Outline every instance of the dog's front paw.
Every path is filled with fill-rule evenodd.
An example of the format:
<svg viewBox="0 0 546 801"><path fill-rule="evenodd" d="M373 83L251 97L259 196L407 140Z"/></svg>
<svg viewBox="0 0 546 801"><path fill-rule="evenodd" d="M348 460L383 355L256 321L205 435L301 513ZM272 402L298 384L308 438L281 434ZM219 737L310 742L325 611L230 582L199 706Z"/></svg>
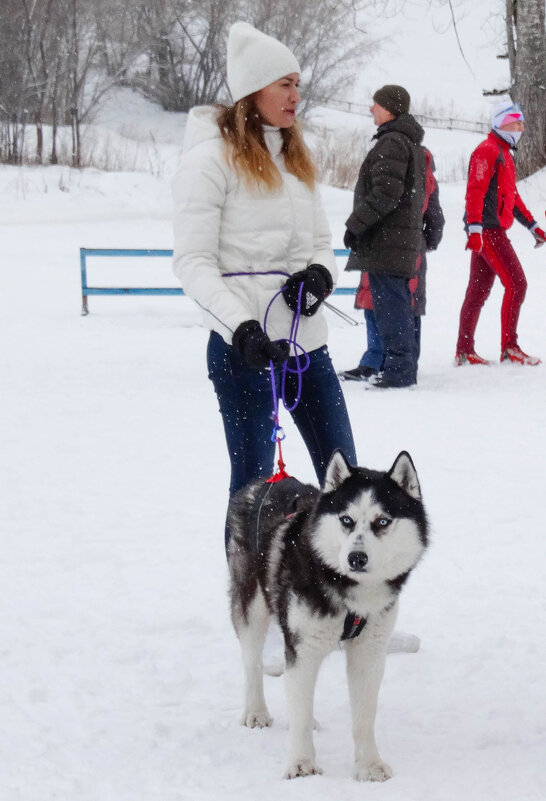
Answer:
<svg viewBox="0 0 546 801"><path fill-rule="evenodd" d="M251 711L245 710L241 719L241 725L251 728L262 728L271 726L273 722L273 718L269 714L267 709L261 709L263 710Z"/></svg>
<svg viewBox="0 0 546 801"><path fill-rule="evenodd" d="M295 761L288 767L284 775L284 779L292 779L311 775L322 774L322 769L318 767L312 759L304 758Z"/></svg>
<svg viewBox="0 0 546 801"><path fill-rule="evenodd" d="M392 777L392 770L390 766L380 760L376 760L366 765L357 765L355 775L355 779L359 781L365 781L384 782Z"/></svg>

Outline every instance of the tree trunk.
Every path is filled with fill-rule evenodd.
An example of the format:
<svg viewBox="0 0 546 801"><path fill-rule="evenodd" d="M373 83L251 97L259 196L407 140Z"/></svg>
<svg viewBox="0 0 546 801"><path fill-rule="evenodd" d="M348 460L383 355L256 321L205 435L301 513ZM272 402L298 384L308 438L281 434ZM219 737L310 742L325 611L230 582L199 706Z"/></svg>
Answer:
<svg viewBox="0 0 546 801"><path fill-rule="evenodd" d="M57 54L57 60L55 70L55 76L51 94L51 107L52 129L52 139L50 159L50 163L54 165L58 164L57 144L58 124L58 98L60 77L61 65L61 58L60 54Z"/></svg>
<svg viewBox="0 0 546 801"><path fill-rule="evenodd" d="M542 168L546 163L546 55L545 4L543 0L511 0L512 10L512 18L507 20L507 31L510 24L515 28L515 49L514 68L512 74L512 99L521 104L526 119L526 131L521 140L517 155L518 177L524 178Z"/></svg>
<svg viewBox="0 0 546 801"><path fill-rule="evenodd" d="M56 112L54 112L52 127L52 140L51 151L49 160L50 164L54 165L58 164L57 145L57 123Z"/></svg>
<svg viewBox="0 0 546 801"><path fill-rule="evenodd" d="M511 81L512 81L515 73L516 47L515 48L516 20L517 16L516 12L517 4L517 0L506 0L506 14L505 18L507 38L507 49Z"/></svg>
<svg viewBox="0 0 546 801"><path fill-rule="evenodd" d="M71 108L71 122L72 144L72 166L76 168L81 168L81 151L80 128L77 105L75 103Z"/></svg>
<svg viewBox="0 0 546 801"><path fill-rule="evenodd" d="M42 123L40 118L36 122L36 158L39 164L42 164L43 156L43 128Z"/></svg>

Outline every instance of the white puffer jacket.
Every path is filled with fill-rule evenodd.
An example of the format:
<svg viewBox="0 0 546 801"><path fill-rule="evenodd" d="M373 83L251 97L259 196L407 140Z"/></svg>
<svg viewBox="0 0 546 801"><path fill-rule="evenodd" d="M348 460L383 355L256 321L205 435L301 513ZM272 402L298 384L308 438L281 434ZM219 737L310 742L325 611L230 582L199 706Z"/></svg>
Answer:
<svg viewBox="0 0 546 801"><path fill-rule="evenodd" d="M216 110L211 107L196 107L189 113L181 162L173 182L175 206L174 233L174 270L185 292L201 306L205 313L205 324L217 332L231 345L233 331L245 320L257 320L263 325L268 305L288 276L314 262L329 268L335 284L337 273L329 228L317 188L313 192L301 181L287 171L281 153L282 138L278 128L265 128L265 140L283 181L282 188L275 192L249 188L237 175L226 159L225 148L216 120ZM325 345L327 337L327 328L322 309L313 316L301 318L297 340L307 352ZM294 315L280 295L268 311L266 332L272 340L288 337ZM242 273L251 275L224 278L226 273ZM263 275L269 271L276 271L284 274Z"/></svg>

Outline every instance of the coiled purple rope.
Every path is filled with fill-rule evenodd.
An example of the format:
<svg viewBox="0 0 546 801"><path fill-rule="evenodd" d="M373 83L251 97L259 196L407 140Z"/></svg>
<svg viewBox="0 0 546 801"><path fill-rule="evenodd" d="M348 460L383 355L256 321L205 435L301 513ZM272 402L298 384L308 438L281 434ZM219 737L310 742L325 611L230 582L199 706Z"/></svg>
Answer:
<svg viewBox="0 0 546 801"><path fill-rule="evenodd" d="M297 342L297 336L301 315L301 299L304 285L302 281L299 286L297 304L297 308L294 314L288 339L275 340L278 342L285 341L294 349L294 357L297 365L292 369L288 365L288 358L281 367L281 391L280 396L286 410L292 412L298 404L301 398L303 372L308 369L310 362L310 357L303 347ZM297 375L298 379L298 385L296 397L294 403L289 407L286 398L286 378L289 373ZM278 410L278 402L273 361L270 366L272 389L274 404L274 412L276 417ZM282 287L273 297L268 305L264 318L264 332L267 333L267 318L273 303L284 291L286 287Z"/></svg>
<svg viewBox="0 0 546 801"><path fill-rule="evenodd" d="M308 369L310 362L309 354L305 350L297 341L297 336L301 315L301 299L304 285L302 281L299 287L297 303L297 308L294 314L288 339L274 340L278 342L286 341L293 349L296 362L295 368L290 368L286 359L281 368L281 377L280 398L286 410L291 413L297 406L301 398L303 373ZM275 377L275 366L270 360L270 371L273 401L274 430L271 437L271 441L281 440L285 438L283 430L279 423L278 415L279 399L277 392ZM289 373L297 375L297 391L294 403L289 407L286 398L286 378ZM280 275L289 277L289 273L282 271L272 270L257 273L253 272L242 272L226 273L221 276L225 278L230 277L265 275ZM263 325L263 330L267 335L267 321L270 309L275 301L285 290L284 285L270 300L265 313Z"/></svg>

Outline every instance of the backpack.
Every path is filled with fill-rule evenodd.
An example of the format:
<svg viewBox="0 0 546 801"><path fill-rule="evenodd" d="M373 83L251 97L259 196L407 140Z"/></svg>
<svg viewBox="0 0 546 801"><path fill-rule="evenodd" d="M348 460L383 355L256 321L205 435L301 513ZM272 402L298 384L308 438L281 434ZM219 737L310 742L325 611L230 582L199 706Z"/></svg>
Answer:
<svg viewBox="0 0 546 801"><path fill-rule="evenodd" d="M425 178L425 197L423 205L423 212L426 212L431 194L435 191L437 184L436 179L433 172L434 168L434 164L432 154L427 148L423 147L425 155L425 163L426 167Z"/></svg>

